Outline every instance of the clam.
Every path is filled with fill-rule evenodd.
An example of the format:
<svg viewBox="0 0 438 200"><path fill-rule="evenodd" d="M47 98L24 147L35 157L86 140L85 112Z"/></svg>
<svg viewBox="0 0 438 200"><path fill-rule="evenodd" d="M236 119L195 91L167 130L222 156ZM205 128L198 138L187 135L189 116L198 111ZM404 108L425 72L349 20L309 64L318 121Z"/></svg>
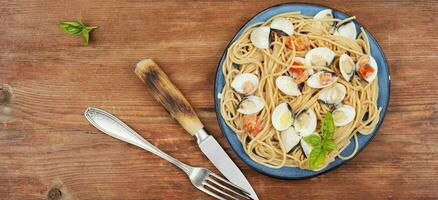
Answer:
<svg viewBox="0 0 438 200"><path fill-rule="evenodd" d="M307 136L314 132L316 128L317 122L316 114L314 113L313 109L307 109L297 115L296 119L294 121L294 126L299 135L303 137Z"/></svg>
<svg viewBox="0 0 438 200"><path fill-rule="evenodd" d="M289 35L289 36L293 34L294 28L294 27L291 21L285 18L281 17L277 18L275 18L271 23L270 28L275 31L280 32L284 35Z"/></svg>
<svg viewBox="0 0 438 200"><path fill-rule="evenodd" d="M266 26L261 26L256 28L251 32L250 39L253 45L258 48L262 49L266 49L269 48L270 42L270 27Z"/></svg>
<svg viewBox="0 0 438 200"><path fill-rule="evenodd" d="M330 9L325 9L318 12L318 13L314 15L314 19L317 20L331 19L335 18L333 16L332 10Z"/></svg>
<svg viewBox="0 0 438 200"><path fill-rule="evenodd" d="M263 109L265 104L263 100L259 97L255 96L248 96L244 98L243 98L241 102L239 102L237 112L248 115L257 113Z"/></svg>
<svg viewBox="0 0 438 200"><path fill-rule="evenodd" d="M232 89L238 93L244 95L250 95L254 93L257 89L259 84L259 80L257 76L253 74L249 73L243 73L238 75L234 78L234 79L231 84Z"/></svg>
<svg viewBox="0 0 438 200"><path fill-rule="evenodd" d="M378 66L376 60L371 56L365 55L360 58L356 64L356 71L359 76L368 82L371 82L376 78L378 70Z"/></svg>
<svg viewBox="0 0 438 200"><path fill-rule="evenodd" d="M276 82L275 82L278 89L285 94L291 96L300 96L301 94L301 93L297 85L292 77L288 76L279 76L278 78L277 76Z"/></svg>
<svg viewBox="0 0 438 200"><path fill-rule="evenodd" d="M347 23L342 25L335 30L333 34L338 36L342 36L353 40L356 39L357 33L356 27L353 21Z"/></svg>
<svg viewBox="0 0 438 200"><path fill-rule="evenodd" d="M353 121L356 113L354 108L352 106L348 105L341 105L333 111L333 118L335 126L344 126Z"/></svg>
<svg viewBox="0 0 438 200"><path fill-rule="evenodd" d="M340 71L344 79L349 82L353 79L354 74L355 70L355 65L353 60L350 56L346 54L342 54L340 57L339 64Z"/></svg>
<svg viewBox="0 0 438 200"><path fill-rule="evenodd" d="M306 82L309 87L316 88L322 88L327 87L331 85L337 81L338 77L334 72L326 70L322 70L313 74L308 78Z"/></svg>
<svg viewBox="0 0 438 200"><path fill-rule="evenodd" d="M304 139L301 139L301 147L303 151L303 152L308 159L310 155L310 154L313 149L313 147L311 145L304 141ZM318 136L320 136L316 133L310 133Z"/></svg>
<svg viewBox="0 0 438 200"><path fill-rule="evenodd" d="M275 107L275 108L272 114L272 123L274 128L279 131L283 131L287 129L292 125L293 121L293 113L291 107L286 103L282 103Z"/></svg>
<svg viewBox="0 0 438 200"><path fill-rule="evenodd" d="M334 17L331 9L324 9L326 10L322 10L315 15L314 18L316 20L320 20L322 25L323 25L328 28L334 25L334 21L322 21L325 20L330 20L334 19Z"/></svg>
<svg viewBox="0 0 438 200"><path fill-rule="evenodd" d="M326 67L330 65L334 59L336 55L332 50L326 47L317 47L319 48L315 48L307 52L305 56L305 63L308 67L309 66Z"/></svg>
<svg viewBox="0 0 438 200"><path fill-rule="evenodd" d="M298 134L294 129L293 127L290 127L284 131L281 132L281 138L285 152L289 152L300 142L301 138Z"/></svg>
<svg viewBox="0 0 438 200"><path fill-rule="evenodd" d="M320 100L321 100L325 103L330 105L331 104L339 104L345 97L346 93L346 89L344 85L340 83L336 83L333 87L328 87L323 89L320 94L318 98Z"/></svg>

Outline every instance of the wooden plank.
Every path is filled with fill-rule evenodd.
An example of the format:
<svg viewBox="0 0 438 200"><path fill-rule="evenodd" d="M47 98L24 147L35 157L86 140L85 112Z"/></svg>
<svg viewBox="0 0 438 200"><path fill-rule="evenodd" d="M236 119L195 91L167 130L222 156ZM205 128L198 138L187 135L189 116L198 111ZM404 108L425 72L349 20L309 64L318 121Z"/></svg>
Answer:
<svg viewBox="0 0 438 200"><path fill-rule="evenodd" d="M13 103L7 106L0 105L0 114L9 118L0 124L0 199L103 199L207 199L208 197L191 186L184 174L165 161L139 149L117 141L100 133L88 124L82 114L86 106L96 106L110 111L130 125L142 135L163 150L188 164L215 169L196 147L193 140L164 110L147 92L143 85L132 72L132 66L145 56L154 58L191 103L206 126L242 170L262 199L438 199L438 193L438 105L438 75L435 71L438 61L437 51L438 38L436 34L438 7L438 1L315 1L357 16L359 21L372 32L381 45L388 59L392 78L391 99L387 116L378 134L366 149L350 162L327 174L307 180L295 181L279 180L265 176L251 169L238 159L221 133L217 124L213 98L214 80L217 64L224 49L233 35L245 22L262 9L278 3L278 1L229 2L221 1L185 2L175 1L157 2L102 0L95 1L75 0L71 1L35 0L12 1L0 0L0 20L2 24L0 31L0 83L10 84L16 93ZM82 17L84 22L100 26L92 33L90 45L85 46L79 38L67 36L56 26L60 21Z"/></svg>

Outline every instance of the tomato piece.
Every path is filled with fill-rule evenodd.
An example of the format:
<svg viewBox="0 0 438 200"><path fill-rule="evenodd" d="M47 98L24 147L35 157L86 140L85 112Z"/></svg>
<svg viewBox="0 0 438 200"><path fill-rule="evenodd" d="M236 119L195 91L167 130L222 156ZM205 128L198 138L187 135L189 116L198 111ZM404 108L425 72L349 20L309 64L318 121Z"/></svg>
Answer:
<svg viewBox="0 0 438 200"><path fill-rule="evenodd" d="M375 70L368 64L363 64L365 65L361 65L359 69L359 73L363 78L367 78L368 77L372 74L373 74Z"/></svg>
<svg viewBox="0 0 438 200"><path fill-rule="evenodd" d="M294 39L292 36L286 38L285 46L289 49L293 49L293 45L292 47Z"/></svg>
<svg viewBox="0 0 438 200"><path fill-rule="evenodd" d="M306 68L298 68L290 67L288 70L289 72L294 73L300 74L301 73L306 70L304 69Z"/></svg>
<svg viewBox="0 0 438 200"><path fill-rule="evenodd" d="M297 66L304 66L304 64L297 61L294 61L292 64L292 65Z"/></svg>
<svg viewBox="0 0 438 200"><path fill-rule="evenodd" d="M296 50L300 51L305 50L310 47L310 42L308 38L306 37L299 37L294 40L294 41L296 49Z"/></svg>
<svg viewBox="0 0 438 200"><path fill-rule="evenodd" d="M262 129L262 122L261 118L260 118L255 115L245 115L243 118L243 129L252 136L255 137Z"/></svg>
<svg viewBox="0 0 438 200"><path fill-rule="evenodd" d="M287 37L287 39L285 43L286 47L290 49L293 49L294 46L296 51L301 51L305 50L311 46L310 41L307 37L303 36L296 37L290 36L291 37Z"/></svg>
<svg viewBox="0 0 438 200"><path fill-rule="evenodd" d="M295 80L296 84L299 84L307 80L308 76L307 69L305 68L291 67L287 70L291 73L293 79ZM295 61L294 61L292 65L293 66L303 66L303 64L299 62Z"/></svg>

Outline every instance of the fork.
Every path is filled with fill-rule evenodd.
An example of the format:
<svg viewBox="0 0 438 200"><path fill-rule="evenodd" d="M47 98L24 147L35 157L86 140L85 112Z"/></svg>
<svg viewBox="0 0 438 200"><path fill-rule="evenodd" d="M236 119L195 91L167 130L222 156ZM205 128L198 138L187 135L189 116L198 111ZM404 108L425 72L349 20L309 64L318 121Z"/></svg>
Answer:
<svg viewBox="0 0 438 200"><path fill-rule="evenodd" d="M193 167L183 163L162 151L147 141L123 122L116 117L105 111L97 108L88 107L85 111L84 115L91 124L99 130L106 134L123 141L141 148L154 154L170 162L179 168L187 174L192 184L198 189L218 199L237 199L242 198L247 199L251 199L248 192L218 175L205 168L197 167Z"/></svg>

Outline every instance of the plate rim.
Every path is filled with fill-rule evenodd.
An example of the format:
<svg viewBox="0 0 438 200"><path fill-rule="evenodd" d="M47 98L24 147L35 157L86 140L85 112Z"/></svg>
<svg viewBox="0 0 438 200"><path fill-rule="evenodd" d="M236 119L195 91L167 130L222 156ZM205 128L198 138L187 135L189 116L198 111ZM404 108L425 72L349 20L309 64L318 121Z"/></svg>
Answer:
<svg viewBox="0 0 438 200"><path fill-rule="evenodd" d="M217 66L215 76L213 96L214 100L216 117L218 124L222 134L226 139L232 150L243 163L259 173L271 177L284 180L301 180L308 179L322 175L335 169L345 164L349 161L354 159L358 155L371 143L378 132L385 119L389 104L391 93L391 79L389 67L387 59L385 54L378 41L371 32L356 19L356 23L360 25L366 32L370 34L372 40L375 40L376 45L381 52L386 69L388 77L388 82L387 86L388 90L387 98L385 104L386 106L384 110L382 110L382 122L377 124L377 125L374 129L375 133L371 135L370 139L362 146L364 147L358 149L354 156L331 168L321 172L306 176L294 177L289 177L281 176L270 174L256 168L252 165L248 163L237 153L237 149L232 145L229 137L225 133L224 127L221 126L220 119L224 120L220 112L220 103L219 99L216 94L217 88L217 82L219 75L223 72L219 71L222 61L232 43L239 33L249 22L257 17L264 12L271 9L278 7L289 5L296 5L313 6L320 7L333 10L347 16L351 16L344 12L325 5L315 3L297 2L290 2L286 3L282 3L273 5L266 8L258 12L247 20L236 32L232 37L220 57Z"/></svg>

